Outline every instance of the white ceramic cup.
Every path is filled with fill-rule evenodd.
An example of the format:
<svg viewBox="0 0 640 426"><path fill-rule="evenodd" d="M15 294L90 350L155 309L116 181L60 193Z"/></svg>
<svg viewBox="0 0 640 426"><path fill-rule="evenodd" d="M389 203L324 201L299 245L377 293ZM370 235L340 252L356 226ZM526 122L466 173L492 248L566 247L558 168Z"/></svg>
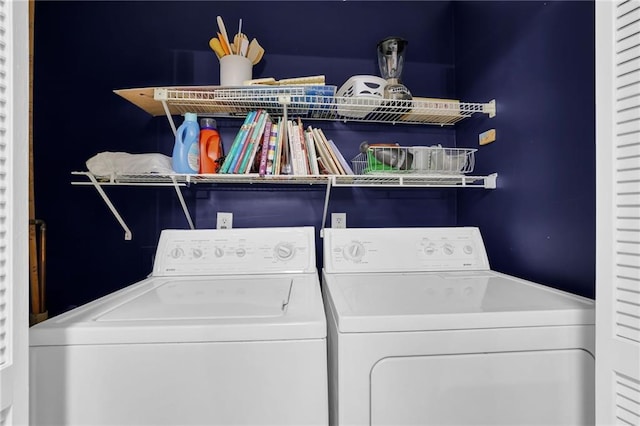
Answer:
<svg viewBox="0 0 640 426"><path fill-rule="evenodd" d="M252 62L247 58L240 55L224 55L220 60L220 86L242 86L245 81L252 79Z"/></svg>

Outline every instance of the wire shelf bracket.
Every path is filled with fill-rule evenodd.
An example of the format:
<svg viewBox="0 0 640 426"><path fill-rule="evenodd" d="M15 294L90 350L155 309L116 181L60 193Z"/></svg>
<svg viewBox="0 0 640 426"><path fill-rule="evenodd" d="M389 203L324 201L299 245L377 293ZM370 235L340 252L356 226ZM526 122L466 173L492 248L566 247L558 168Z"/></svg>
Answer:
<svg viewBox="0 0 640 426"><path fill-rule="evenodd" d="M86 175L90 180L94 187L110 210L123 229L125 233L124 240L132 240L132 234L130 229L127 225L124 220L115 207L93 174L87 173Z"/></svg>
<svg viewBox="0 0 640 426"><path fill-rule="evenodd" d="M329 202L331 189L333 181L333 179L328 179L327 182L325 192L325 197L323 210L321 230L320 231L320 237L323 238L324 236L324 232L328 210L328 206Z"/></svg>
<svg viewBox="0 0 640 426"><path fill-rule="evenodd" d="M175 176L171 176L171 180L175 189L178 198L184 213L191 230L195 229L195 227L185 201L179 185ZM189 176L187 174L187 180L189 180Z"/></svg>

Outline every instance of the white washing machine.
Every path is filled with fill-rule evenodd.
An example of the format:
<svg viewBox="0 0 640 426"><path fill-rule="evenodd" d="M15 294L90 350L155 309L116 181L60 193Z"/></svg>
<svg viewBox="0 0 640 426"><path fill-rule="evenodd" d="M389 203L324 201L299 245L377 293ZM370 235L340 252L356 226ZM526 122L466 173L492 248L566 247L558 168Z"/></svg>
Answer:
<svg viewBox="0 0 640 426"><path fill-rule="evenodd" d="M323 280L329 344L330 424L343 426L350 425L583 425L594 424L594 363L595 317L593 301L490 270L483 242L478 228L386 228L382 229L325 229Z"/></svg>
<svg viewBox="0 0 640 426"><path fill-rule="evenodd" d="M328 419L326 324L316 264L314 227L216 230L166 230L161 233L152 274L146 279L100 299L34 326L30 331L30 413L32 425L327 425Z"/></svg>

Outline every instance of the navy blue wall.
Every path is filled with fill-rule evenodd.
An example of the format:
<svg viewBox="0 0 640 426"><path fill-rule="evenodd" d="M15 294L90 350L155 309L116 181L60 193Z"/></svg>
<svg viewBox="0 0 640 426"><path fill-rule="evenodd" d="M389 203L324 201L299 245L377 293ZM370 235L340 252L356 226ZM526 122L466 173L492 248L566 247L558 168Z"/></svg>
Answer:
<svg viewBox="0 0 640 426"><path fill-rule="evenodd" d="M477 135L491 126L497 130L498 140L479 149L475 160L479 172L498 172L498 190L479 193L459 192L458 224L480 226L494 269L588 296L594 297L595 269L595 34L594 3L589 1L552 2L467 2L455 4L456 39L456 83L459 96L464 99L483 99L490 96L497 98L498 116L489 123L468 120L456 129L458 145L477 142Z"/></svg>
<svg viewBox="0 0 640 426"><path fill-rule="evenodd" d="M593 32L592 10L572 1L551 7L543 14L543 3L436 2L240 2L160 1L156 2L36 1L35 21L34 150L37 216L48 224L48 256L47 275L49 310L54 315L143 278L150 272L157 237L162 228L188 228L172 188L107 188L108 193L134 233L133 241L124 241L122 230L92 187L71 186L71 171L86 170L85 160L102 151L171 153L173 138L165 117L153 117L112 93L112 89L155 86L218 84L218 61L207 45L216 30L215 16L224 16L229 32L234 30L240 17L247 35L258 38L267 51L262 62L254 68L254 76L279 78L324 74L328 84L339 86L354 74L378 74L375 47L378 40L394 34L410 40L403 80L415 96L454 97L478 103L498 98L500 115L495 119L478 118L457 130L449 128L312 121L337 143L347 158L354 157L362 140L417 145L476 147L478 130L494 126L499 130L499 141L479 152L476 164L479 172L500 172L498 191L332 189L329 211L347 212L349 227L481 225L490 248L491 263L516 274L545 278L587 295L593 282L593 267L586 265L593 250L593 115L568 112L566 99L571 96L593 97L592 66L579 76L571 75L562 68L593 61L593 38L578 39ZM233 211L235 227L313 225L320 228L324 195L323 187L269 187L256 185L220 187L211 192L199 185L184 191L197 228L214 228L216 211ZM514 56L523 55L546 33L564 35L566 14L575 14L570 20L578 31L559 43L534 53L508 86L503 74ZM589 145L580 162L565 148L569 130L583 126L582 141L572 140L574 150ZM236 119L219 119L219 126L227 150L241 123ZM586 182L587 186L548 185L568 173ZM554 87L536 88L540 71L546 72ZM566 243L576 235L583 236L569 254ZM557 53L568 45L576 58L570 59ZM546 169L546 177L530 178L535 168ZM482 48L492 60L476 64ZM493 19L491 25L475 20L478 14ZM556 92L570 82L577 92ZM526 148L542 155L533 159ZM514 152L525 156L518 165ZM535 248L551 252L540 257ZM513 45L499 40L514 37ZM561 263L571 264L571 269L560 269ZM588 103L584 97L569 103ZM536 116L527 112L532 108L539 110ZM508 17L496 18L504 10ZM505 239L512 245L501 247Z"/></svg>

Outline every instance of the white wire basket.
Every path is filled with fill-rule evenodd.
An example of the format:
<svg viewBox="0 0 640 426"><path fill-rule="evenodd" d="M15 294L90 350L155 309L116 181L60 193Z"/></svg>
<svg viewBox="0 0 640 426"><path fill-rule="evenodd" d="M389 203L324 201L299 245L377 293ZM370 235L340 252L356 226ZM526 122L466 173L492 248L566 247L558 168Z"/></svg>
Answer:
<svg viewBox="0 0 640 426"><path fill-rule="evenodd" d="M408 147L386 144L382 144L378 146L370 146L366 152L359 154L352 159L352 166L355 174L386 173L444 174L463 174L472 172L474 168L476 149L464 148L446 148L439 146L426 147L422 146L412 146Z"/></svg>

